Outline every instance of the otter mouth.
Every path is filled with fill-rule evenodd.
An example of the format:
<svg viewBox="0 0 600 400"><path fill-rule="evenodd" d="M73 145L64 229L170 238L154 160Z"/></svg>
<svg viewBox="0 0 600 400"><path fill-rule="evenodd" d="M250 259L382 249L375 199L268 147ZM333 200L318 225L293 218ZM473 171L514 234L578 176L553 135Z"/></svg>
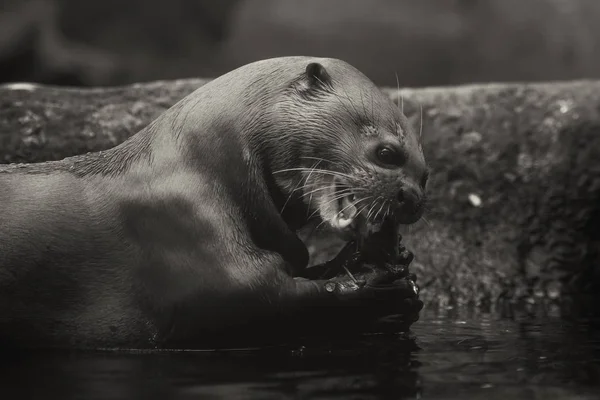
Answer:
<svg viewBox="0 0 600 400"><path fill-rule="evenodd" d="M363 215L363 211L368 208L363 200L359 199L353 191L336 177L329 182L328 189L324 192L320 204L320 210L321 218L332 228L342 236L347 238L354 237L365 237L378 231L381 227L384 221L383 217L375 219L369 220Z"/></svg>
<svg viewBox="0 0 600 400"><path fill-rule="evenodd" d="M342 197L337 199L337 207L339 211L335 215L331 223L336 227L340 229L346 229L349 227L353 228L355 225L357 215L358 217L358 212L355 195L351 193ZM336 190L334 190L334 193L338 193L340 192L337 187L339 185L336 185Z"/></svg>

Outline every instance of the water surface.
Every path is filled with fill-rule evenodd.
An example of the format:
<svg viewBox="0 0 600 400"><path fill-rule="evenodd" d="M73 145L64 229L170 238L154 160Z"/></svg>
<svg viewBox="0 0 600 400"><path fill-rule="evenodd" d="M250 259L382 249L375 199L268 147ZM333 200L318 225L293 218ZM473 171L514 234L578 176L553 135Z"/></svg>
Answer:
<svg viewBox="0 0 600 400"><path fill-rule="evenodd" d="M421 321L415 324L410 336L391 337L371 336L356 340L315 342L266 349L225 352L187 352L148 354L100 353L50 353L2 357L0 398L113 399L238 399L297 399L310 398L369 399L373 398L396 399L600 399L600 325L594 320L569 321L553 317L506 319L481 315L474 317L439 316L423 313Z"/></svg>

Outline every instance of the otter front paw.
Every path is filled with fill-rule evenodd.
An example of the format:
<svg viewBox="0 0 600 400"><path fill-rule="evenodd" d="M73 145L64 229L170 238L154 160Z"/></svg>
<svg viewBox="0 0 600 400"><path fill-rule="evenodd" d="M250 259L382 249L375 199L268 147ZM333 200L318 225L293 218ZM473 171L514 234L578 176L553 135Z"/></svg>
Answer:
<svg viewBox="0 0 600 400"><path fill-rule="evenodd" d="M410 325L419 319L419 314L424 304L419 298L419 289L416 283L411 279L409 273L402 271L402 277L393 277L390 272L379 268L374 268L368 272L355 275L355 279L345 276L341 276L322 282L324 289L335 298L338 303L337 307L331 308L326 311L321 309L318 313L325 312L324 320L336 321L337 330L344 330L349 333L355 331L380 333L406 331ZM329 325L324 323L322 327Z"/></svg>
<svg viewBox="0 0 600 400"><path fill-rule="evenodd" d="M341 300L345 300L360 299L364 300L373 299L383 295L389 299L390 295L399 299L412 298L418 299L419 289L416 283L414 274L409 273L407 266L389 264L386 268L377 267L370 265L363 265L363 272L358 273L351 275L340 275L324 282L324 287L326 291L335 295L339 296Z"/></svg>
<svg viewBox="0 0 600 400"><path fill-rule="evenodd" d="M423 304L418 295L419 290L406 266L391 265L387 268L362 263L359 270L349 274L342 271L330 279L318 279L294 278L295 286L295 294L291 299L295 305L293 313L286 312L286 320L291 321L303 332L308 333L314 329L323 334L333 333L340 334L349 334L375 332L400 332L408 330L411 324L418 320ZM307 303L298 302L303 298Z"/></svg>

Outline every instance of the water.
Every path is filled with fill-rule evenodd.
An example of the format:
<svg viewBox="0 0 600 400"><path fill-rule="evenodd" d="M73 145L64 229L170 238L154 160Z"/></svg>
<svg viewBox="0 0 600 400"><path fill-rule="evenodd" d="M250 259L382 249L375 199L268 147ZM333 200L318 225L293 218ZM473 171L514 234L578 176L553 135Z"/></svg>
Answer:
<svg viewBox="0 0 600 400"><path fill-rule="evenodd" d="M280 346L267 349L226 352L188 352L148 354L98 353L44 353L3 357L0 366L0 398L17 398L98 399L239 399L299 399L310 398L369 399L373 398L474 399L600 399L600 323L592 320L568 321L555 318L511 320L488 316L468 318L429 315L425 312L409 338L373 336L346 342L305 343L305 346Z"/></svg>

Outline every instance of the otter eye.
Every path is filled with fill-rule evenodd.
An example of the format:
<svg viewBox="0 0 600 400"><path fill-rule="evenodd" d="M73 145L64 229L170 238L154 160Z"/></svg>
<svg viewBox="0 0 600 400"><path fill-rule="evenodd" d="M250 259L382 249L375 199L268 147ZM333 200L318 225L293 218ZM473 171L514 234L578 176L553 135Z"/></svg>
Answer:
<svg viewBox="0 0 600 400"><path fill-rule="evenodd" d="M381 146L376 150L376 154L379 161L383 164L390 166L400 166L405 162L404 157L401 153L394 149L388 146Z"/></svg>

